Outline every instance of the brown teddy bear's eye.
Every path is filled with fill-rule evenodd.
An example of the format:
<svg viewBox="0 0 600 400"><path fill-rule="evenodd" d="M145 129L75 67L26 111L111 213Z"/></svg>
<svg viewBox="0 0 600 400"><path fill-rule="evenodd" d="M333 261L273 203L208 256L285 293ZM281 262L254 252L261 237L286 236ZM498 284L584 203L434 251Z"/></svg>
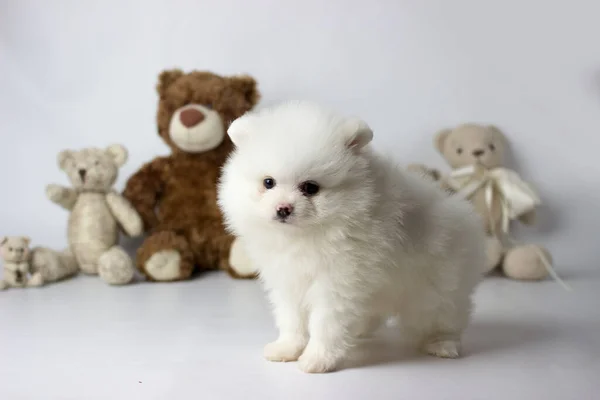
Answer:
<svg viewBox="0 0 600 400"><path fill-rule="evenodd" d="M456 152L458 153L456 154L460 154L458 155L462 154L463 150L462 148L457 148Z"/></svg>
<svg viewBox="0 0 600 400"><path fill-rule="evenodd" d="M489 144L489 149L492 151L496 150L495 149L495 145L492 143L493 144Z"/></svg>

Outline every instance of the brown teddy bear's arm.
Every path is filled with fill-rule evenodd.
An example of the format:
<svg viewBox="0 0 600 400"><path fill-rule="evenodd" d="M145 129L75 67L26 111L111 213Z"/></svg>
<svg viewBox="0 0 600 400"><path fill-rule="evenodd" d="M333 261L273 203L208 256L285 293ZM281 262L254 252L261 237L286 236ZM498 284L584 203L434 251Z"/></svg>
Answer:
<svg viewBox="0 0 600 400"><path fill-rule="evenodd" d="M144 230L147 231L157 225L158 221L156 216L155 209L164 185L163 173L168 166L168 158L157 158L146 164L128 179L123 195L132 205L142 218L144 225Z"/></svg>

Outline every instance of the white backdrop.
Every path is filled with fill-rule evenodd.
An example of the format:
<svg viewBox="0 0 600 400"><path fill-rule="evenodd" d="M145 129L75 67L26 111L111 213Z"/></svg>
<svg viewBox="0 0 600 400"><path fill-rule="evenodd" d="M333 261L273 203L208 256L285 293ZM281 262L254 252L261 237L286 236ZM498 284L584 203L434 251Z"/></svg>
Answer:
<svg viewBox="0 0 600 400"><path fill-rule="evenodd" d="M212 1L152 0L3 0L0 4L0 168L2 175L0 234L28 234L36 244L64 246L67 213L45 199L44 188L47 183L68 183L56 164L56 154L65 147L104 146L117 141L130 148L130 158L119 179L118 186L145 161L168 151L155 132L155 79L162 68L208 69L221 74L250 73L258 80L263 97L262 105L285 99L300 98L321 101L346 112L360 114L375 128L375 146L394 152L402 162L419 161L446 167L432 146L432 137L438 129L467 121L494 123L505 131L511 142L515 168L539 189L544 202L537 227L518 230L518 239L545 243L554 255L559 272L568 277L569 270L597 268L599 251L596 230L600 222L600 50L598 46L600 2L592 0L551 1L543 0L388 0L355 1L329 0L216 0Z"/></svg>

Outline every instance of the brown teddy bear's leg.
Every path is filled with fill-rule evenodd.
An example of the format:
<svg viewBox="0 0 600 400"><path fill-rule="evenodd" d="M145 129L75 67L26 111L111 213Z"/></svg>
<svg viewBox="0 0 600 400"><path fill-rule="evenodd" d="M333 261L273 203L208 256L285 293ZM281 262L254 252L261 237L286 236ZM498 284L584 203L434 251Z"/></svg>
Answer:
<svg viewBox="0 0 600 400"><path fill-rule="evenodd" d="M194 256L190 248L188 240L184 236L179 235L172 231L160 231L152 234L147 238L137 252L136 263L139 270L151 281L174 281L188 279L192 274L194 267Z"/></svg>
<svg viewBox="0 0 600 400"><path fill-rule="evenodd" d="M236 279L254 279L257 275L253 272L245 273L234 269L230 263L230 256L232 247L236 238L224 232L220 220L215 220L211 221L205 220L202 227L196 227L192 229L189 236L190 242L190 246L194 254L199 267L212 270L217 269L226 271L232 277Z"/></svg>

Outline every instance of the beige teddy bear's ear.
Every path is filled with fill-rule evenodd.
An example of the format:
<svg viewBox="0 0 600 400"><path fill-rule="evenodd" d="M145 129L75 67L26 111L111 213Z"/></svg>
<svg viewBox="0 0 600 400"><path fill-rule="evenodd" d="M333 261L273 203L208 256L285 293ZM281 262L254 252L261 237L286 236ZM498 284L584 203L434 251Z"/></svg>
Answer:
<svg viewBox="0 0 600 400"><path fill-rule="evenodd" d="M60 169L64 171L69 160L72 159L73 153L71 150L63 150L58 154L57 159L58 164Z"/></svg>
<svg viewBox="0 0 600 400"><path fill-rule="evenodd" d="M128 152L126 148L119 144L113 144L106 149L106 153L110 156L118 167L123 166L127 160L128 156Z"/></svg>
<svg viewBox="0 0 600 400"><path fill-rule="evenodd" d="M0 246L2 246L7 242L8 238L9 237L3 236L1 237L0 238Z"/></svg>
<svg viewBox="0 0 600 400"><path fill-rule="evenodd" d="M449 129L443 129L436 134L434 138L434 145L438 152L443 153L444 144L447 138L451 132L453 130Z"/></svg>

